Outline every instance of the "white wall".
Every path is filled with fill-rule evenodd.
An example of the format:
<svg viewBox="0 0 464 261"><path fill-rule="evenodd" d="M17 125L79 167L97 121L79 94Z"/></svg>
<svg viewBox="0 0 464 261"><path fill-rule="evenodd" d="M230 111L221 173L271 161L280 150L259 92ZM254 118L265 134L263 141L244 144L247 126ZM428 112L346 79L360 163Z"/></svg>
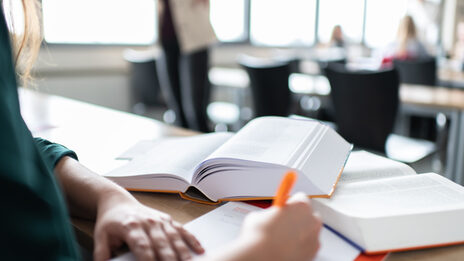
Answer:
<svg viewBox="0 0 464 261"><path fill-rule="evenodd" d="M53 45L42 48L35 70L37 77L37 86L40 91L72 98L124 111L130 111L133 104L129 82L129 64L123 57L124 50L130 47L112 46L87 46L71 45L67 46ZM211 49L211 65L226 66L237 66L237 58L239 54L245 53L257 56L279 56L296 55L302 57L306 56L309 48L295 49L280 49L260 47L255 47L248 45L225 45ZM140 51L150 49L156 57L157 48L140 47L131 47Z"/></svg>
<svg viewBox="0 0 464 261"><path fill-rule="evenodd" d="M75 46L45 46L41 52L35 70L37 77L37 86L39 90L47 93L56 94L101 105L120 110L129 111L131 104L131 100L129 88L129 67L127 62L123 58L122 53L125 48L121 47Z"/></svg>

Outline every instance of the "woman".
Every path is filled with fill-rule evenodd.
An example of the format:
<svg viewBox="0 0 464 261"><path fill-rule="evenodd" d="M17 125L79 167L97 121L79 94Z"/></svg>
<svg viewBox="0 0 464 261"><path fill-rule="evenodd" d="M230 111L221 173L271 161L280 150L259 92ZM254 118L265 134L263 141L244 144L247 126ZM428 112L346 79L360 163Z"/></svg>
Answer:
<svg viewBox="0 0 464 261"><path fill-rule="evenodd" d="M180 19L175 17L174 6L174 1L170 0L162 0L158 1L159 8L160 40L161 54L157 62L157 70L160 83L160 87L169 109L173 111L175 115L175 119L174 123L179 126L184 127L202 132L209 132L208 122L206 109L210 99L211 86L208 80L209 55L208 46L204 46L188 52L182 48L181 33L180 29L175 27L175 22ZM209 8L209 0L194 0L192 5L204 5ZM208 28L199 28L199 29L208 31ZM196 18L201 20L201 16ZM189 37L195 37L195 34ZM209 29L212 30L211 24Z"/></svg>
<svg viewBox="0 0 464 261"><path fill-rule="evenodd" d="M429 55L424 46L417 38L416 27L414 21L412 17L407 14L401 21L397 32L397 36L396 40L392 43L388 45L384 53L382 61L382 67L392 66L393 60L398 59L400 60L417 59L429 57Z"/></svg>
<svg viewBox="0 0 464 261"><path fill-rule="evenodd" d="M0 176L1 192L0 203L4 210L0 218L0 223L2 234L2 260L79 260L80 256L67 212L74 216L96 220L94 260L106 260L111 257L111 252L126 243L139 260L184 260L192 258L192 253L202 253L203 249L195 238L166 214L147 207L139 203L130 193L108 180L94 173L78 163L76 153L62 146L39 138L33 138L21 117L18 100L15 65L20 79L27 83L32 63L40 47L39 7L38 2L30 0L22 0L25 16L24 34L12 38L14 56L12 53L10 39L3 9L4 2L0 0L0 134ZM212 257L204 257L216 260L260 259L285 254L289 259L302 260L313 257L318 247L317 235L322 223L313 216L308 200L294 198L287 206L281 209L272 208L249 218L239 239L224 251ZM10 27L13 32L17 29L12 22Z"/></svg>
<svg viewBox="0 0 464 261"><path fill-rule="evenodd" d="M333 29L331 35L330 41L329 42L329 46L332 47L337 47L342 48L346 47L343 35L343 33L342 29L340 25L336 25Z"/></svg>

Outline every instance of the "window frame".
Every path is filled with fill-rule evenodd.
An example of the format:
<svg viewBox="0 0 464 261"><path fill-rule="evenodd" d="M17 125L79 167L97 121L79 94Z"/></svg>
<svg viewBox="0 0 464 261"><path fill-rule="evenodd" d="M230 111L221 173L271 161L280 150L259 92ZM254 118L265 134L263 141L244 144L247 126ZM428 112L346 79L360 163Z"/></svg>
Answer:
<svg viewBox="0 0 464 261"><path fill-rule="evenodd" d="M302 44L280 45L271 45L253 44L250 39L251 3L252 0L244 0L244 33L245 37L242 39L234 41L218 42L216 46L231 46L248 45L263 48L270 48L274 47L279 48L312 48L322 43L319 37L320 11L320 1L324 0L316 0L315 8L314 41L312 44ZM107 46L116 47L138 47L151 46L159 44L159 36L157 36L155 42L148 44L133 44L111 43L104 43L100 44L96 43L52 43L43 41L43 45L49 46L54 48L59 46L64 48L87 47ZM358 44L364 47L369 47L366 43L366 26L367 10L368 0L363 0L363 6L362 29L361 40L356 44Z"/></svg>

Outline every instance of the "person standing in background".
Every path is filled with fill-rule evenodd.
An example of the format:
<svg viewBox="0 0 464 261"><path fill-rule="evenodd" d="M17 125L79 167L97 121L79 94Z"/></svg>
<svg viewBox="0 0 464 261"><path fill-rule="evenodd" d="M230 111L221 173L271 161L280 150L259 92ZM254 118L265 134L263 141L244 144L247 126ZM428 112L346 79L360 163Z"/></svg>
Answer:
<svg viewBox="0 0 464 261"><path fill-rule="evenodd" d="M160 42L162 54L157 65L157 71L162 93L170 110L174 111L176 125L203 132L209 132L206 110L210 97L210 84L208 78L209 61L208 48L210 44L216 41L212 27L209 21L209 0L186 0L182 1L170 0L159 0ZM189 23L193 19L197 24Z"/></svg>

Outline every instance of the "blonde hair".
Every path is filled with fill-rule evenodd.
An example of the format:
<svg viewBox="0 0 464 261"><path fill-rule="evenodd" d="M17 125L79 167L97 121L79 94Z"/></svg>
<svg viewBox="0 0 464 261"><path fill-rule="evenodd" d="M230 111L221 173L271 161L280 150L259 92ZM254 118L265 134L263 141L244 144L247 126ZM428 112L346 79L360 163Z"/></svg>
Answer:
<svg viewBox="0 0 464 261"><path fill-rule="evenodd" d="M398 54L402 55L407 53L407 45L410 40L414 40L417 37L415 24L413 19L411 16L407 15L403 17L398 28L397 37L397 38L399 45Z"/></svg>
<svg viewBox="0 0 464 261"><path fill-rule="evenodd" d="M343 36L342 29L340 25L335 25L332 30L330 41L330 43L336 43L338 41L343 41L342 36Z"/></svg>
<svg viewBox="0 0 464 261"><path fill-rule="evenodd" d="M11 22L10 32L11 34L15 68L22 85L24 86L30 83L32 79L31 72L33 66L37 58L42 40L41 19L41 9L39 1L35 0L22 0L21 2L24 16L24 28L18 28L17 25L18 21L15 21L15 17L13 17L13 7L11 4L13 0L8 0L10 1L11 9L9 13L5 13L5 16L8 16Z"/></svg>

